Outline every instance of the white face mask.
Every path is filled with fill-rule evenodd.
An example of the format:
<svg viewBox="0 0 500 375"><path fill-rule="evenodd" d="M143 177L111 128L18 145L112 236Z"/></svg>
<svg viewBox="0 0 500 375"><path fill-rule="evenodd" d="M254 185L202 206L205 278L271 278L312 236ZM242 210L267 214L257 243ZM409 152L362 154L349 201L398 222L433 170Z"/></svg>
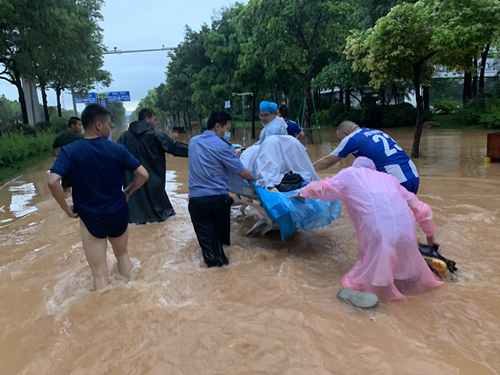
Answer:
<svg viewBox="0 0 500 375"><path fill-rule="evenodd" d="M223 138L226 142L230 142L229 141L231 134L230 132L224 132L224 136Z"/></svg>

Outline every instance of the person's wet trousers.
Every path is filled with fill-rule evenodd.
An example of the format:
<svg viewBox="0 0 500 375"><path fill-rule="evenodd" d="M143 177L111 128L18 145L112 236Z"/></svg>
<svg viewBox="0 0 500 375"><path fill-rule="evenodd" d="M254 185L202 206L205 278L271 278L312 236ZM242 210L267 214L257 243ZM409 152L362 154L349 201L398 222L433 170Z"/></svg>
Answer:
<svg viewBox="0 0 500 375"><path fill-rule="evenodd" d="M228 265L228 261L223 250L222 245L230 245L230 208L233 202L232 198L225 194L223 195L216 195L190 198L188 208L196 235L203 254L204 260L208 267Z"/></svg>

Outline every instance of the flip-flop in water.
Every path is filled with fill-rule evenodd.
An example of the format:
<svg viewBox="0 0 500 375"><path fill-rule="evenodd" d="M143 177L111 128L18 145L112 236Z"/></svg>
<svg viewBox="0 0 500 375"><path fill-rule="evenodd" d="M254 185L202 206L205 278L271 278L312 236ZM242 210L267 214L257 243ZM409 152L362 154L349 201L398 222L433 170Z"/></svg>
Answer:
<svg viewBox="0 0 500 375"><path fill-rule="evenodd" d="M353 306L365 309L373 308L377 305L379 301L378 297L374 294L366 292L359 292L349 288L343 288L338 292L337 297L348 303L352 304Z"/></svg>
<svg viewBox="0 0 500 375"><path fill-rule="evenodd" d="M431 269L439 276L444 278L446 276L446 272L447 268L452 274L459 269L456 268L456 262L455 262L444 257L438 252L439 247L435 245L434 246L430 246L420 243L419 244L419 250L424 259Z"/></svg>

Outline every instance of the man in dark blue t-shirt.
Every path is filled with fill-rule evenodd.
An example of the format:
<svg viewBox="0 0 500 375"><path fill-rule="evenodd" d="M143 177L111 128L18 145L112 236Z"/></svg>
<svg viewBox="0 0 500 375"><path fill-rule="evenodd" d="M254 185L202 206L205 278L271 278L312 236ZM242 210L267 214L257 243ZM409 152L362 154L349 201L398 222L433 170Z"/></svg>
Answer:
<svg viewBox="0 0 500 375"><path fill-rule="evenodd" d="M95 289L101 289L109 285L108 270L106 259L107 239L109 239L118 262L118 270L128 280L131 275L132 265L127 251L128 237L128 210L127 201L131 194L143 185L148 178L148 173L140 163L124 146L108 141L111 118L108 110L97 104L89 104L82 114L82 121L85 132L84 139L72 143L62 148L50 172L48 185L54 198L70 218L80 218L81 237L84 250L93 275ZM72 194L74 206L66 203L60 180L71 173L73 188ZM135 177L131 184L122 192L122 181L125 170L133 171Z"/></svg>
<svg viewBox="0 0 500 375"><path fill-rule="evenodd" d="M305 132L300 128L298 124L288 119L288 109L286 105L280 105L278 115L283 118L288 127L287 130L288 134L292 136L297 138L299 140L303 139L305 136Z"/></svg>

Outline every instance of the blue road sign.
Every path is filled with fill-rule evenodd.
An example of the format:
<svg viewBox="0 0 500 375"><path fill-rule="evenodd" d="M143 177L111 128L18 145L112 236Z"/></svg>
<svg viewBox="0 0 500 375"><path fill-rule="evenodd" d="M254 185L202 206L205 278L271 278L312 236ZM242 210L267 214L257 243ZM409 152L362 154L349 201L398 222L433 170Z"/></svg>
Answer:
<svg viewBox="0 0 500 375"><path fill-rule="evenodd" d="M101 98L100 104L101 106L106 107L106 101L102 99Z"/></svg>
<svg viewBox="0 0 500 375"><path fill-rule="evenodd" d="M130 96L130 92L128 91L120 91L118 92L109 92L108 95L108 102L112 103L113 102L120 102L131 101Z"/></svg>
<svg viewBox="0 0 500 375"><path fill-rule="evenodd" d="M88 97L82 98L77 95L75 95L76 103L97 103L97 97L96 93L89 93Z"/></svg>

